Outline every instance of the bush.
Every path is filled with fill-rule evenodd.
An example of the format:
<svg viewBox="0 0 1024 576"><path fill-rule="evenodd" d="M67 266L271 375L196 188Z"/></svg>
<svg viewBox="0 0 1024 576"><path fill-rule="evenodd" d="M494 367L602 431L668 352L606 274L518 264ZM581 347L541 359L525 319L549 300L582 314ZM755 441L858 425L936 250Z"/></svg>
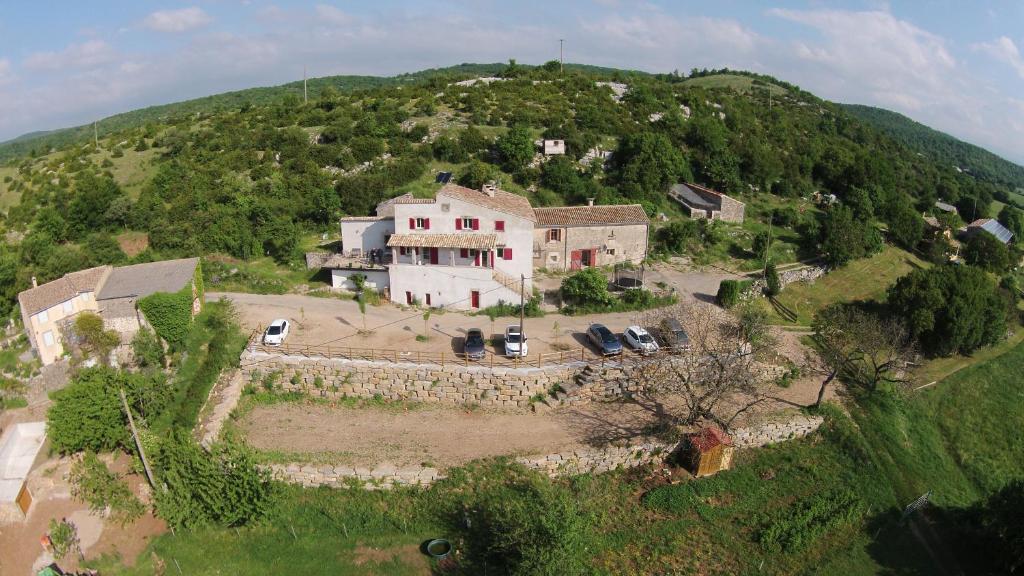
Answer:
<svg viewBox="0 0 1024 576"><path fill-rule="evenodd" d="M718 292L716 296L716 300L720 306L728 309L734 307L738 302L743 291L750 287L752 282L748 280L741 281L737 280L722 280Z"/></svg>
<svg viewBox="0 0 1024 576"><path fill-rule="evenodd" d="M514 304L499 300L498 304L482 309L477 314L495 318L508 316L517 317L520 315L520 304ZM540 298L535 296L526 301L523 315L530 318L543 317L545 313L540 307Z"/></svg>
<svg viewBox="0 0 1024 576"><path fill-rule="evenodd" d="M74 318L73 331L81 349L86 356L94 356L104 364L108 362L110 353L114 348L120 344L120 338L117 332L112 330L104 330L104 324L102 318L97 314L89 312L83 312Z"/></svg>
<svg viewBox="0 0 1024 576"><path fill-rule="evenodd" d="M274 494L269 472L258 467L252 451L245 446L233 443L215 443L207 453L184 429L173 430L161 443L152 460L158 482L168 489L155 491L157 513L172 526L179 528L191 528L208 525L227 526L239 526L261 518L268 510Z"/></svg>
<svg viewBox="0 0 1024 576"><path fill-rule="evenodd" d="M141 368L161 368L164 366L165 356L163 346L155 333L147 328L142 328L136 334L132 341L133 354L135 364Z"/></svg>
<svg viewBox="0 0 1024 576"><path fill-rule="evenodd" d="M174 348L179 348L183 345L188 334L192 319L192 304L193 300L191 285L176 293L158 292L140 299L138 304L146 319L153 327L158 335L166 341Z"/></svg>
<svg viewBox="0 0 1024 576"><path fill-rule="evenodd" d="M110 508L110 517L122 526L139 518L145 511L145 506L131 491L121 477L111 472L106 465L93 452L86 452L81 460L77 461L70 470L71 493L73 497L87 503L92 513L99 514Z"/></svg>
<svg viewBox="0 0 1024 576"><path fill-rule="evenodd" d="M460 564L466 573L523 574L581 574L589 572L585 544L589 538L589 527L593 522L579 505L573 492L557 485L539 473L513 464L499 463L487 465L472 465L452 471L451 477L443 482L441 492L453 496L444 500L439 513L441 522L464 543Z"/></svg>
<svg viewBox="0 0 1024 576"><path fill-rule="evenodd" d="M595 268L586 268L570 275L562 281L560 290L563 298L572 304L580 306L608 306L612 301L612 297L608 291L608 280L602 272Z"/></svg>
<svg viewBox="0 0 1024 576"><path fill-rule="evenodd" d="M766 295L771 296L777 295L781 290L781 283L775 264L770 262L766 267L765 272L766 289L765 290Z"/></svg>
<svg viewBox="0 0 1024 576"><path fill-rule="evenodd" d="M771 520L759 536L759 541L765 550L771 552L794 552L802 550L814 543L817 539L838 527L850 524L865 514L865 507L862 501L850 491L839 491L831 493L820 494L801 502Z"/></svg>

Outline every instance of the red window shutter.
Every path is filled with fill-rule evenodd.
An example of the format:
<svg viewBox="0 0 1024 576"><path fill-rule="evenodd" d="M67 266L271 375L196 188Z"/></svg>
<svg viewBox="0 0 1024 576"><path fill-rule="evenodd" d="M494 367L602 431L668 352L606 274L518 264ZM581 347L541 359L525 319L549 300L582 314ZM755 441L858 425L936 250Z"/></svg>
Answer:
<svg viewBox="0 0 1024 576"><path fill-rule="evenodd" d="M505 227L504 225L504 221L500 220L496 220L498 221L495 221L495 230L498 231L504 231Z"/></svg>
<svg viewBox="0 0 1024 576"><path fill-rule="evenodd" d="M424 226L423 224L424 229L429 229L430 227L430 222L429 218L425 218L424 221Z"/></svg>
<svg viewBox="0 0 1024 576"><path fill-rule="evenodd" d="M415 228L415 218L409 218L409 228L410 230L414 230Z"/></svg>
<svg viewBox="0 0 1024 576"><path fill-rule="evenodd" d="M463 258L468 258L468 249L463 248L461 249L460 250L460 257Z"/></svg>
<svg viewBox="0 0 1024 576"><path fill-rule="evenodd" d="M511 260L512 258L512 248L508 247L504 248L504 253L503 258L506 260Z"/></svg>
<svg viewBox="0 0 1024 576"><path fill-rule="evenodd" d="M479 230L479 219L474 218L472 221L472 229L475 230Z"/></svg>
<svg viewBox="0 0 1024 576"><path fill-rule="evenodd" d="M477 251L475 251L474 266L479 266L480 264L480 253Z"/></svg>
<svg viewBox="0 0 1024 576"><path fill-rule="evenodd" d="M455 229L458 230L462 230L462 218L456 218L455 221Z"/></svg>

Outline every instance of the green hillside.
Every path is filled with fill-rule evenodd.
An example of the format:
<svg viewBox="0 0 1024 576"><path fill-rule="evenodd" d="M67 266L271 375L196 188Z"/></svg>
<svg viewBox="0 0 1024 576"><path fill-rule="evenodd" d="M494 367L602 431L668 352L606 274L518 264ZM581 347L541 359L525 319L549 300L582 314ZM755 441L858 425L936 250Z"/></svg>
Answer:
<svg viewBox="0 0 1024 576"><path fill-rule="evenodd" d="M1004 159L989 151L924 125L895 112L870 106L850 104L840 104L842 108L852 115L886 133L909 148L919 152L941 163L961 168L968 171L979 179L1008 185L1014 188L1024 188L1024 167Z"/></svg>

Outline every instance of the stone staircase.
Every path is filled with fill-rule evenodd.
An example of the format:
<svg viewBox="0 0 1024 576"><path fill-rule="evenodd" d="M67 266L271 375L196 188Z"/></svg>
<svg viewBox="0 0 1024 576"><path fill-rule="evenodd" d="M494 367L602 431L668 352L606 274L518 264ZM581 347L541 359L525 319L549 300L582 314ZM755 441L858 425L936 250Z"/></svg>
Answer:
<svg viewBox="0 0 1024 576"><path fill-rule="evenodd" d="M493 280L510 290L518 296L527 299L531 298L532 294L521 290L521 280L496 269L492 269L492 274Z"/></svg>
<svg viewBox="0 0 1024 576"><path fill-rule="evenodd" d="M558 390L552 394L544 398L543 403L549 408L556 408L562 406L567 406L577 404L586 400L581 393L588 387L601 377L599 371L591 365L587 365L579 372L574 376L574 381L561 383ZM537 402L534 405L535 412L537 409Z"/></svg>

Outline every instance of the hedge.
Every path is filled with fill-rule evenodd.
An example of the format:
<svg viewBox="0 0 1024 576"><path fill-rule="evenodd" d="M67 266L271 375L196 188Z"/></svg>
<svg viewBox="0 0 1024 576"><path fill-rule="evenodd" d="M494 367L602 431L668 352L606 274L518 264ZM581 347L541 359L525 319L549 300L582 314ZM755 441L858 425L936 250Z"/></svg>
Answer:
<svg viewBox="0 0 1024 576"><path fill-rule="evenodd" d="M731 308L737 304L742 293L752 285L752 280L722 280L716 297L718 304L725 308Z"/></svg>
<svg viewBox="0 0 1024 576"><path fill-rule="evenodd" d="M182 290L175 293L158 292L139 300L139 307L158 335L175 348L179 348L183 345L188 334L192 319L192 286L187 286Z"/></svg>

